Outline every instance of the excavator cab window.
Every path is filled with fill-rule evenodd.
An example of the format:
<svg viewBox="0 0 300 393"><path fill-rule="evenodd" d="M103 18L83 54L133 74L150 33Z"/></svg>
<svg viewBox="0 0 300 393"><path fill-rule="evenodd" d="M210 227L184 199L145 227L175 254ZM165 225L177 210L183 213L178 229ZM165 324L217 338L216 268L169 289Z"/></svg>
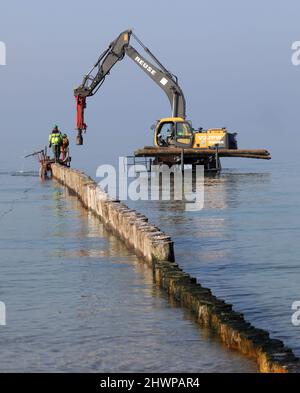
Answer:
<svg viewBox="0 0 300 393"><path fill-rule="evenodd" d="M189 123L185 121L186 122L176 122L176 128L175 141L174 141L176 146L181 147L191 147L193 142L193 131L190 124Z"/></svg>
<svg viewBox="0 0 300 393"><path fill-rule="evenodd" d="M176 136L186 136L190 137L192 134L192 130L189 123L187 122L177 122L176 125Z"/></svg>
<svg viewBox="0 0 300 393"><path fill-rule="evenodd" d="M166 122L161 125L159 130L158 131L157 137L158 141L158 145L162 147L164 146L168 146L173 143L172 142L174 138L175 130L174 123L172 122Z"/></svg>

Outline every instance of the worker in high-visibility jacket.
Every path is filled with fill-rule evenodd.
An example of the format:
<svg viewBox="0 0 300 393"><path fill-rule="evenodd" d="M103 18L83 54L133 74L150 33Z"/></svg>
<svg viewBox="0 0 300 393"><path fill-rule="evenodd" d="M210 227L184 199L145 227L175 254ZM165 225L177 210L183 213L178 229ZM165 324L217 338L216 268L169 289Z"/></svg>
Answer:
<svg viewBox="0 0 300 393"><path fill-rule="evenodd" d="M62 141L63 141L63 137L60 131L59 130L57 125L55 125L52 131L49 136L49 148L53 147L52 148L52 150L54 155L55 161L58 161L60 157Z"/></svg>

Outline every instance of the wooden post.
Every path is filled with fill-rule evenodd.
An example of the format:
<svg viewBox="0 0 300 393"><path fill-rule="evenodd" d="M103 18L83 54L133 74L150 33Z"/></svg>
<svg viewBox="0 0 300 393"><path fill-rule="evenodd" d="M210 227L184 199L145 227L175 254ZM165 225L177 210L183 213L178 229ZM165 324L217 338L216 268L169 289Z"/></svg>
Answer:
<svg viewBox="0 0 300 393"><path fill-rule="evenodd" d="M216 146L216 152L215 156L216 164L216 169L219 170L219 160L218 149L219 145L218 144L214 145Z"/></svg>

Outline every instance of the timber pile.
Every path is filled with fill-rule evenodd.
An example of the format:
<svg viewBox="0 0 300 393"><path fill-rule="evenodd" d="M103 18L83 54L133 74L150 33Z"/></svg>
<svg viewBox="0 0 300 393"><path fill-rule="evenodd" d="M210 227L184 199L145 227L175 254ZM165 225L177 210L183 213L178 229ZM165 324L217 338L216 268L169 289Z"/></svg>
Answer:
<svg viewBox="0 0 300 393"><path fill-rule="evenodd" d="M269 160L271 157L270 153L264 149L235 149L237 150L229 149L218 149L218 157L237 157L246 158L265 159ZM181 148L160 147L150 146L146 146L134 152L135 157L161 157L180 156L182 152ZM183 149L184 157L200 157L211 156L216 154L216 149L200 149L189 148Z"/></svg>

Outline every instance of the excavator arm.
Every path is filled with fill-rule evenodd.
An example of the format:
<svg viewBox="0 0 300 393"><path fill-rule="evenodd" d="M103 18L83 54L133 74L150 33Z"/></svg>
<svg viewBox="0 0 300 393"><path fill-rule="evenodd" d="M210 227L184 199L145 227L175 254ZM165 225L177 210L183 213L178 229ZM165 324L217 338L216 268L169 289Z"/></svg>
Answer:
<svg viewBox="0 0 300 393"><path fill-rule="evenodd" d="M130 46L128 46L125 51L128 56L162 89L168 97L172 110L172 117L180 117L185 118L185 99L182 91L178 84L177 78L165 69L161 69L157 67L148 61L142 56L137 52L137 50Z"/></svg>
<svg viewBox="0 0 300 393"><path fill-rule="evenodd" d="M131 30L126 30L118 36L100 56L91 71L85 76L81 85L74 90L77 110L77 120L76 127L78 131L77 144L82 145L83 143L82 133L87 127L84 121L84 110L86 107L86 98L95 94L99 89L112 68L117 62L123 59L126 53L166 94L172 108L172 117L178 117L185 118L185 101L183 93L178 84L177 77L168 71L142 42L133 34ZM132 35L154 61L156 65L152 64L137 52L138 51L128 44Z"/></svg>
<svg viewBox="0 0 300 393"><path fill-rule="evenodd" d="M105 79L106 75L108 75L111 69L115 64L115 63L123 58L125 54L125 48L128 44L130 39L131 30L126 30L119 35L100 56L90 72L84 76L82 83L74 91L77 112L76 125L78 132L76 143L79 145L83 144L82 132L87 130L87 126L84 120L84 111L86 107L86 98L95 94L101 86Z"/></svg>

